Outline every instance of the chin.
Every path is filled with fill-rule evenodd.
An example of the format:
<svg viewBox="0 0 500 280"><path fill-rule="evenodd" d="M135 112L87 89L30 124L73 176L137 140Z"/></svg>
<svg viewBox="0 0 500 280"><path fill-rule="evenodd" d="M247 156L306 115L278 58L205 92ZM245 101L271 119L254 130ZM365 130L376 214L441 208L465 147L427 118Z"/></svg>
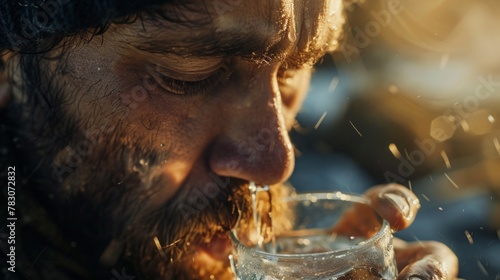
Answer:
<svg viewBox="0 0 500 280"><path fill-rule="evenodd" d="M231 245L228 234L220 233L213 237L210 242L198 245L190 245L190 253L185 255L181 261L171 264L169 268L166 268L172 273L167 273L167 277L163 279L190 280L212 279L223 280L231 280L235 279L232 271L230 267L229 256L231 253Z"/></svg>
<svg viewBox="0 0 500 280"><path fill-rule="evenodd" d="M230 280L235 279L229 265L229 259L223 260L216 258L204 251L199 251L201 252L197 252L193 258L193 268L197 274L194 279L213 279ZM230 255L228 253L227 257Z"/></svg>
<svg viewBox="0 0 500 280"><path fill-rule="evenodd" d="M232 249L232 245L229 238L230 230L236 226L243 233L241 237L250 239L249 233L255 232L251 202L250 193L246 184L235 184L234 186L226 188L231 192L221 198L212 200L213 204L207 205L204 211L184 217L177 212L179 203L185 201L181 199L190 193L187 188L182 189L183 194L178 202L171 204L158 215L148 215L149 220L140 219L140 226L136 226L128 235L124 257L128 264L134 266L136 271L141 271L141 279L173 279L177 280L204 279L234 279L229 259ZM277 218L273 222L273 228L278 229L286 225L286 219L279 219L280 214L286 214L286 207L280 203L282 197L288 197L293 190L284 186L276 185L271 187L269 195L261 200L262 206L259 211L268 211L272 206L273 216ZM271 196L275 200L271 203ZM156 238L155 243L150 240Z"/></svg>

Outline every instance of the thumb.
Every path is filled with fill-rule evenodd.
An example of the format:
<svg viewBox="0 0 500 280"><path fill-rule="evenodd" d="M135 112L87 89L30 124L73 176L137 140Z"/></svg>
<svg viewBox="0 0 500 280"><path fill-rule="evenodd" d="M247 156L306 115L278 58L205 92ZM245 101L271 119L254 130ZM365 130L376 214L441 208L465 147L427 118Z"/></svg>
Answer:
<svg viewBox="0 0 500 280"><path fill-rule="evenodd" d="M364 195L371 201L371 205L379 215L390 223L391 227L394 231L398 231L407 228L414 220L420 206L420 203L415 194L405 187L397 184L391 184L387 185L380 185L369 189Z"/></svg>

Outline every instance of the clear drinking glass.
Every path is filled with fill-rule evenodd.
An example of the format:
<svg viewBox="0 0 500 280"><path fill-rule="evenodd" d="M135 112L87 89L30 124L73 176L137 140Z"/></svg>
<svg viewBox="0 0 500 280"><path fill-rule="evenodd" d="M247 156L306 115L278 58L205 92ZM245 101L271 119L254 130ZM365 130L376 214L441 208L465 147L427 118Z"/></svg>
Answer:
<svg viewBox="0 0 500 280"><path fill-rule="evenodd" d="M368 200L360 196L336 192L334 193L309 193L301 194L285 199L288 207L285 215L289 225L275 233L274 237L257 243L258 238L252 238L252 233L248 233L248 226L242 227L236 226L230 234L233 246L233 253L230 257L232 267L235 273L235 279L245 280L260 279L326 279L330 280L381 279L396 279L397 271L392 243L392 233L388 222L380 218L370 206Z"/></svg>

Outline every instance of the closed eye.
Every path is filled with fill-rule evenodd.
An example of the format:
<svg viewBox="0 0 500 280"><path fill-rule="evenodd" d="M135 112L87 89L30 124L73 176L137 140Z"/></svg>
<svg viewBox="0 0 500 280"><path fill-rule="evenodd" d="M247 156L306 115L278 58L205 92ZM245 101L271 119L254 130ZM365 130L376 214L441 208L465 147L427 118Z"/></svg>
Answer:
<svg viewBox="0 0 500 280"><path fill-rule="evenodd" d="M230 72L228 68L221 64L217 69L212 69L212 72L197 74L188 74L172 73L172 71L162 71L157 69L148 71L155 82L166 92L177 95L186 95L203 94L211 92L215 88L219 86L229 78Z"/></svg>

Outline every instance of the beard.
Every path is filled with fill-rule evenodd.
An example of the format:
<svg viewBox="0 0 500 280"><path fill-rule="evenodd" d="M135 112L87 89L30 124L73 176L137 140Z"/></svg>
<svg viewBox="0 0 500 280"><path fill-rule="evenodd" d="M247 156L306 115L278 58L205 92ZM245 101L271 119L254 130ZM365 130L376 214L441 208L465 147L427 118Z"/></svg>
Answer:
<svg viewBox="0 0 500 280"><path fill-rule="evenodd" d="M74 236L97 245L94 253L101 263L119 271L126 267L127 275L133 275L140 279L233 279L228 257L231 252L229 233L237 222L249 231L255 230L252 224L251 194L247 182L236 178L221 177L210 171L209 166L198 166L192 170L190 176L198 179L186 180L174 195L167 201L159 203L152 203L162 189L169 188L168 177L159 171L169 154L156 151L138 140L130 146L131 140L124 144L122 139L127 139L126 130L117 127L108 134L103 134L91 141L81 133L73 133L74 136L80 135L94 144L90 150L61 182L57 197L62 208L67 210L60 219ZM273 217L279 218L279 204L270 202L270 197L277 198L289 195L291 191L289 187L281 185L270 186L270 195L268 199L261 202L260 209L273 209ZM72 155L71 151L75 152L81 140L71 144L57 154L53 165L62 169L60 160Z"/></svg>
<svg viewBox="0 0 500 280"><path fill-rule="evenodd" d="M186 181L169 201L158 203L150 202L165 188L169 188L168 177L157 171L167 155L147 149L143 144L125 145L111 139L124 139L113 133L92 147L92 152L81 161L79 165L62 180L58 198L61 206L68 210L61 220L73 233L100 246L101 250L100 262L119 270L126 266L128 275L133 275L142 279L210 279L210 275L214 275L215 279L231 279L228 258L230 247L228 241L228 233L242 215L250 217L250 195L247 182L235 178L219 177L205 169L192 171L204 179Z"/></svg>
<svg viewBox="0 0 500 280"><path fill-rule="evenodd" d="M64 234L84 247L85 261L93 263L85 267L95 268L97 260L106 268L92 274L97 275L92 279L109 279L111 270L124 271L137 279L232 279L228 257L231 250L228 234L237 222L243 224L252 222L251 197L247 182L236 178L221 177L210 171L208 164L198 164L191 172L189 177L168 201L152 202L164 189L173 188L166 175L160 172L161 168L169 160L168 147L159 151L152 142L147 143L145 135L135 135L131 133L126 120L119 109L114 110L103 119L90 118L80 121L67 115L62 104L70 104L70 99L76 99L78 94L65 93L67 89L40 82L51 80L42 76L37 79L31 77L32 85L27 84L24 89L29 101L14 110L12 119L25 129L17 132L25 142L20 145L34 149L24 152L28 162L33 162L32 167L43 179L43 183L32 189L54 217ZM270 188L273 197L277 198L288 195L291 189L280 184ZM271 201L267 201L265 209L271 209ZM273 218L278 218L279 211L273 211ZM40 161L32 160L35 153ZM25 65L34 65L28 61Z"/></svg>

